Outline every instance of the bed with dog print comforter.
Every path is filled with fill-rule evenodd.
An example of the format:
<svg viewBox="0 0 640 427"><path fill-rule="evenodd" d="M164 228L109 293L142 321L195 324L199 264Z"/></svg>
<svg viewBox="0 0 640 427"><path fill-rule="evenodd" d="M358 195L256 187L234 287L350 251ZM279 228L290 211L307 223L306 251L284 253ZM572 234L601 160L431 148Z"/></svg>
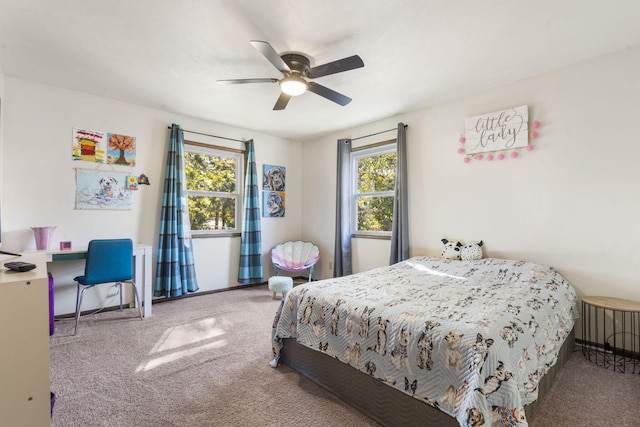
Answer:
<svg viewBox="0 0 640 427"><path fill-rule="evenodd" d="M539 380L556 361L558 351L571 331L577 317L576 294L572 286L551 267L528 262L488 258L471 261L450 260L427 257L415 257L394 265L335 279L329 279L298 286L288 293L279 309L273 324L273 366L277 365L283 338L294 338L301 344L327 354L455 417L461 426L486 425L527 425L523 407L537 399Z"/></svg>

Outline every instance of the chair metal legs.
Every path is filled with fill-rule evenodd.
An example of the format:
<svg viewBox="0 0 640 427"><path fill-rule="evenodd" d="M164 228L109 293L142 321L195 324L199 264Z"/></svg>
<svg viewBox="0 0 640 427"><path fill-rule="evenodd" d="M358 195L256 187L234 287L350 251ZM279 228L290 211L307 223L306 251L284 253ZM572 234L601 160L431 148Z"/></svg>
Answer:
<svg viewBox="0 0 640 427"><path fill-rule="evenodd" d="M313 279L314 269L314 265L313 265L308 268L308 282L311 282ZM274 264L273 266L275 271L275 275L280 277L280 273L281 269L277 266Z"/></svg>
<svg viewBox="0 0 640 427"><path fill-rule="evenodd" d="M75 313L75 323L74 336L77 335L79 321L81 310L80 310L83 297L85 291L90 288L97 285L84 286L77 282L76 310ZM136 286L133 281L126 281L126 283L130 283L133 288L135 300L138 306L139 314L141 320L143 320L142 306L139 294ZM120 311L122 311L123 307L122 282L117 282L119 289L120 307ZM83 286L82 290L79 288Z"/></svg>
<svg viewBox="0 0 640 427"><path fill-rule="evenodd" d="M86 286L81 289L80 287L83 286L79 283L77 283L76 309L75 314L75 322L74 337L77 333L78 326L80 314L80 309L84 292L88 289L92 287L93 286Z"/></svg>
<svg viewBox="0 0 640 427"><path fill-rule="evenodd" d="M122 284L123 283L119 282L117 284L119 288L119 292L120 306L120 311L123 311L123 301L122 288Z"/></svg>
<svg viewBox="0 0 640 427"><path fill-rule="evenodd" d="M143 320L143 314L141 301L137 288L136 284L132 281L127 281L132 285L134 293L134 296L137 302L139 313L140 319ZM121 299L122 297L122 292L121 294Z"/></svg>

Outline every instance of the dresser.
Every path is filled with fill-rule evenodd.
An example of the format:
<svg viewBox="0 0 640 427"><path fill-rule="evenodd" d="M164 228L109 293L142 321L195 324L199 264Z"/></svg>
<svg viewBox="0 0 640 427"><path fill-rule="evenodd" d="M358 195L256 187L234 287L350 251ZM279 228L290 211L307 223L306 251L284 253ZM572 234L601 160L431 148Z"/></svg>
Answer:
<svg viewBox="0 0 640 427"><path fill-rule="evenodd" d="M26 253L21 257L1 257L0 265L0 423L7 426L18 427L31 427L50 426L50 411L51 405L49 359L49 309L48 280L46 259L44 253ZM37 268L27 272L16 272L5 269L4 264L9 261L22 261L36 264Z"/></svg>

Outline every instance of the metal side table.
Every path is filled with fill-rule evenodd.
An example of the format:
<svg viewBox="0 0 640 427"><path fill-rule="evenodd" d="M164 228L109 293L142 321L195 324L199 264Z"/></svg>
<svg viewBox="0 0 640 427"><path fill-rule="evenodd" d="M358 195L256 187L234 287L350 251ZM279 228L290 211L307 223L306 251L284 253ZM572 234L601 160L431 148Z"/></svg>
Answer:
<svg viewBox="0 0 640 427"><path fill-rule="evenodd" d="M582 299L582 351L585 358L599 366L607 368L612 367L614 371L640 373L640 302L617 298L601 296L587 296Z"/></svg>

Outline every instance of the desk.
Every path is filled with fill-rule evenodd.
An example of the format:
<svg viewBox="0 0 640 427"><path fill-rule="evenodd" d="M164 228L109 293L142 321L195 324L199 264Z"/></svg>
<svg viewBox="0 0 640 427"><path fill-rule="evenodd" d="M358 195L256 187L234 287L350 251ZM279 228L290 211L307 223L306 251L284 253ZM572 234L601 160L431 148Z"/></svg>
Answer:
<svg viewBox="0 0 640 427"><path fill-rule="evenodd" d="M588 360L606 368L612 367L614 371L625 372L629 370L634 374L640 367L640 337L639 333L640 323L640 302L617 298L601 296L585 296L582 300L583 317L582 326L582 353Z"/></svg>
<svg viewBox="0 0 640 427"><path fill-rule="evenodd" d="M152 303L153 287L151 267L152 255L152 246L141 244L134 244L133 251L134 273L134 280L143 305L143 313L146 318L152 316ZM80 260L86 258L86 249L81 250L61 251L46 251L46 262L55 262L71 260Z"/></svg>

